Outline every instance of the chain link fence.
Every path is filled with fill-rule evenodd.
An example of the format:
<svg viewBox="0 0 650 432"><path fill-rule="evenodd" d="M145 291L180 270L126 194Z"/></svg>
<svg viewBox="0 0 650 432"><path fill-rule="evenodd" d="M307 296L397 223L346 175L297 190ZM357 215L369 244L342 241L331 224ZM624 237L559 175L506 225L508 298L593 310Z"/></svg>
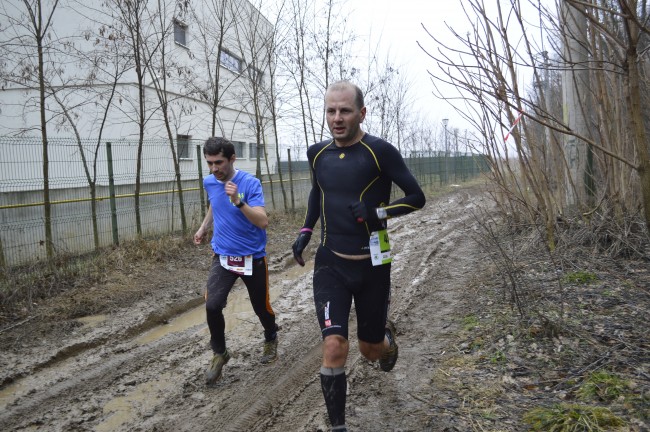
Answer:
<svg viewBox="0 0 650 432"><path fill-rule="evenodd" d="M62 254L77 255L91 252L142 236L149 237L194 230L200 225L206 210L206 200L201 179L208 174L201 152L202 141L174 142L159 140L144 141L118 140L97 142L68 139L51 139L47 146L47 173L44 167L45 154L41 139L0 137L0 268L14 267ZM305 207L311 184L308 162L304 161L291 161L288 154L285 160L262 162L262 179L268 211L301 211ZM423 187L430 190L447 184L467 181L489 169L484 155L435 153L421 153L404 159ZM256 161L237 157L236 167L254 173ZM189 145L175 167L172 149L178 154L179 145Z"/></svg>

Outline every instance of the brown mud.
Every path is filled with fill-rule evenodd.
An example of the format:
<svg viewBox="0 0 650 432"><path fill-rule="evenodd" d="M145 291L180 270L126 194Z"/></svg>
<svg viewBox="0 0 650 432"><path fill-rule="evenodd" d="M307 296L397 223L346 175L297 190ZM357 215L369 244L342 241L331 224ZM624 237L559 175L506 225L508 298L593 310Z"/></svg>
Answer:
<svg viewBox="0 0 650 432"><path fill-rule="evenodd" d="M269 260L272 303L281 328L277 362L261 366L262 328L251 310L242 284L237 284L228 301L226 338L232 358L224 369L223 379L214 387L205 387L202 375L211 358L202 295L210 260L209 246L189 247L181 258L144 267L114 269L104 284L62 294L37 307L29 318L0 330L0 383L0 430L25 431L309 431L328 430L318 374L320 362L320 334L313 308L311 286L315 240L306 252L307 264L303 269L293 262L290 247L298 228L294 219L274 218L269 231ZM464 317L477 306L469 295L489 273L490 262L474 241L472 233L478 230L476 215L490 206L490 201L479 187L462 188L429 200L425 209L391 221L389 233L394 254L392 277L393 292L390 316L396 323L400 356L394 371L385 373L359 355L355 336L351 336L351 350L346 369L349 386L347 421L350 431L417 431L472 430L473 422L456 415L463 402L454 398L463 392L440 387L441 364L457 353ZM61 318L56 305L73 302L110 299L112 305L101 314L72 319ZM122 304L108 293L118 288L129 292Z"/></svg>

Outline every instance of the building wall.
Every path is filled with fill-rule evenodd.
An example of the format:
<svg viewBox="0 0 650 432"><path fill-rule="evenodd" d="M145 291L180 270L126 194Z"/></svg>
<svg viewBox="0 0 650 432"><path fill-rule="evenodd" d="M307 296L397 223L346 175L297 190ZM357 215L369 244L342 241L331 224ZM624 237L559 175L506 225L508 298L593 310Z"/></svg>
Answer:
<svg viewBox="0 0 650 432"><path fill-rule="evenodd" d="M83 140L96 141L101 136L101 142L138 139L139 96L133 44L128 29L128 20L139 15L142 26L139 47L140 54L150 54L151 60L144 73L145 139L168 138L158 94L166 95L172 138L182 135L201 141L212 135L212 115L210 102L215 75L219 73L220 98L214 135L246 143L244 154L239 155L239 167L254 173L256 163L248 154L249 145L255 141L250 68L261 61L260 44L272 29L268 21L256 15L255 9L245 0L226 0L222 2L191 1L188 8L182 10L176 0L150 1L140 13L119 11L116 2L82 2L75 0L61 0L52 18L52 26L44 40L45 75L48 96L46 102L48 135L50 139L79 137ZM35 41L30 37L23 1L7 0L2 4L8 20L7 30L0 33L0 74L4 89L0 94L0 136L19 136L40 137L40 121ZM225 31L221 46L241 60L240 71L217 64L220 27ZM70 149L70 153L52 154L52 158L70 161L65 170L82 169L78 150ZM174 26L181 21L186 29L185 45L175 42ZM272 152L275 147L271 128L264 131L269 159L275 160ZM194 169L196 154L193 148L187 159L180 162L181 170ZM40 178L42 174L38 154L34 154L34 167L29 169L31 178ZM216 2L226 9L221 23L214 19L215 11L212 7ZM160 146L159 151L172 160L170 146ZM263 94L267 94L270 81L261 80ZM0 178L11 178L14 172L3 172ZM51 2L43 2L47 13ZM156 91L164 85L165 91ZM131 151L121 148L116 151Z"/></svg>

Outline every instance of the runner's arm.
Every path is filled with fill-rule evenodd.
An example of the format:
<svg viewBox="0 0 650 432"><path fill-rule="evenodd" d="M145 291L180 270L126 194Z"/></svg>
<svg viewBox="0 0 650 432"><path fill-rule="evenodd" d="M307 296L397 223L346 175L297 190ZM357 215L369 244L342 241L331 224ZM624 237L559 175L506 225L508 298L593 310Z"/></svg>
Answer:
<svg viewBox="0 0 650 432"><path fill-rule="evenodd" d="M268 226L268 217L264 206L256 206L252 207L245 203L240 209L240 210L252 224L256 226L261 229L266 229Z"/></svg>
<svg viewBox="0 0 650 432"><path fill-rule="evenodd" d="M318 184L316 174L314 167L314 158L320 148L313 146L308 149L307 153L310 170L311 173L312 185L309 195L307 204L307 208L303 225L303 228L313 229L319 219L321 211L321 190Z"/></svg>
<svg viewBox="0 0 650 432"><path fill-rule="evenodd" d="M404 197L397 199L384 208L388 218L404 215L424 207L426 200L425 196L419 184L406 165L401 155L395 147L389 146L386 150L387 153L382 160L387 161L385 169L390 176L392 180L404 193Z"/></svg>
<svg viewBox="0 0 650 432"><path fill-rule="evenodd" d="M210 227L213 222L212 206L209 206L203 221L197 231L194 235L193 239L195 244L200 244L203 240L208 232Z"/></svg>

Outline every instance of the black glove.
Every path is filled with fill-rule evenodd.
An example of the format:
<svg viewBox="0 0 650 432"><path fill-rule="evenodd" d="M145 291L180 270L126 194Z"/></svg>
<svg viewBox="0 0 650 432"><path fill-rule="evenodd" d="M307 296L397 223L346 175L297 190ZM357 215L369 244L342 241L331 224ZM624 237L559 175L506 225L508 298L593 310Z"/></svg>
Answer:
<svg viewBox="0 0 650 432"><path fill-rule="evenodd" d="M312 235L312 231L301 231L299 235L293 244L292 247L294 258L301 267L305 265L304 259L302 257L302 253L308 244L310 240Z"/></svg>
<svg viewBox="0 0 650 432"><path fill-rule="evenodd" d="M366 222L374 226L380 224L380 220L377 215L376 208L368 208L363 201L359 201L353 203L348 206L351 211L353 216L358 223L362 223Z"/></svg>

